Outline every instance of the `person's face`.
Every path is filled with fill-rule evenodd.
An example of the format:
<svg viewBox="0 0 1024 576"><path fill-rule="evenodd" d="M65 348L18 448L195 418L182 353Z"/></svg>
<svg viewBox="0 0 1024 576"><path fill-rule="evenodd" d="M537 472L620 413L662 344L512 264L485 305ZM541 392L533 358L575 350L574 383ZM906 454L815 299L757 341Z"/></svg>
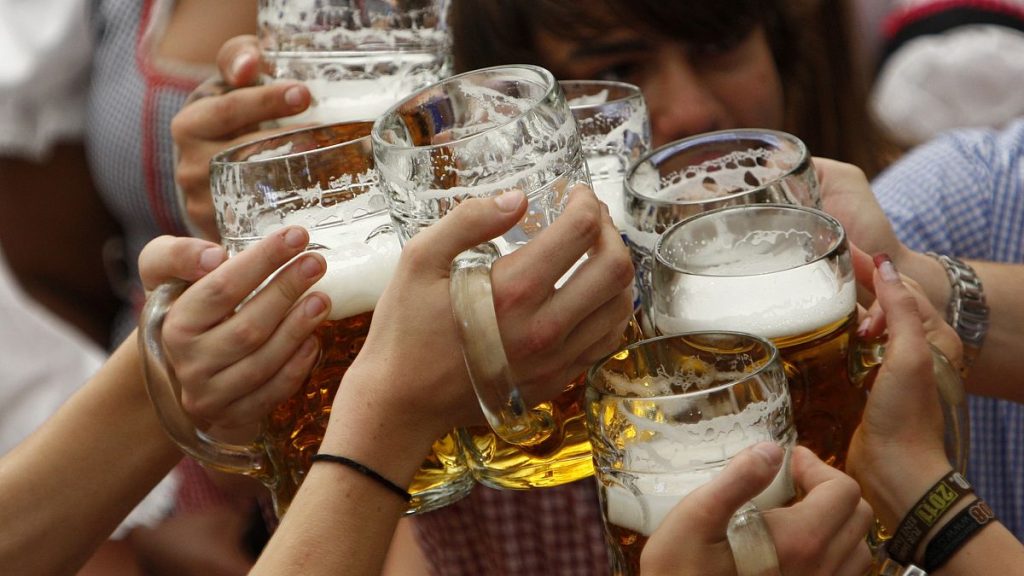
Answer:
<svg viewBox="0 0 1024 576"><path fill-rule="evenodd" d="M755 128L782 129L784 114L783 91L780 78L763 28L756 28L746 37L728 46L704 46L688 44L662 38L654 38L626 28L620 28L598 38L582 42L544 33L537 37L537 50L544 55L543 62L559 79L601 79L626 81L640 87L649 107L655 147L693 134L731 128Z"/></svg>

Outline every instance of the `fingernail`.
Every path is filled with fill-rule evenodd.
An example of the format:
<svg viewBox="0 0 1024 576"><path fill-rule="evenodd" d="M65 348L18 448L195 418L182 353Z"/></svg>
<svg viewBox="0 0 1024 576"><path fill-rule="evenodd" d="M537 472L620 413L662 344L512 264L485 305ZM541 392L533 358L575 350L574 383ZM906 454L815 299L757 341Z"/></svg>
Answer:
<svg viewBox="0 0 1024 576"><path fill-rule="evenodd" d="M525 195L521 190L509 190L494 198L495 203L499 209L504 212L510 212L515 210L522 202Z"/></svg>
<svg viewBox="0 0 1024 576"><path fill-rule="evenodd" d="M326 303L321 295L314 295L308 298L304 306L304 312L311 318L318 316L326 309Z"/></svg>
<svg viewBox="0 0 1024 576"><path fill-rule="evenodd" d="M860 323L856 331L857 335L862 337L866 335L872 321L871 317L867 317Z"/></svg>
<svg viewBox="0 0 1024 576"><path fill-rule="evenodd" d="M237 79L245 67L253 60L254 56L251 52L243 52L237 56L232 63L231 70L232 80Z"/></svg>
<svg viewBox="0 0 1024 576"><path fill-rule="evenodd" d="M783 449L777 444L770 442L761 442L753 447L753 451L757 453L769 464L773 466L778 466L783 457Z"/></svg>
<svg viewBox="0 0 1024 576"><path fill-rule="evenodd" d="M900 282L900 276L889 256L884 253L874 256L874 262L883 280L890 283Z"/></svg>
<svg viewBox="0 0 1024 576"><path fill-rule="evenodd" d="M303 95L302 88L298 86L293 86L284 92L284 97L286 104L293 108L299 108L303 103Z"/></svg>
<svg viewBox="0 0 1024 576"><path fill-rule="evenodd" d="M200 268L205 272L209 272L213 270L223 262L225 258L225 253L222 247L211 247L206 249L201 253L199 261Z"/></svg>
<svg viewBox="0 0 1024 576"><path fill-rule="evenodd" d="M300 228L294 227L289 229L285 233L284 240L287 247L292 248L297 248L304 247L307 243L307 236L304 230Z"/></svg>
<svg viewBox="0 0 1024 576"><path fill-rule="evenodd" d="M318 276L323 270L322 263L318 258L311 256L304 256L300 263L300 270L306 278L312 278Z"/></svg>

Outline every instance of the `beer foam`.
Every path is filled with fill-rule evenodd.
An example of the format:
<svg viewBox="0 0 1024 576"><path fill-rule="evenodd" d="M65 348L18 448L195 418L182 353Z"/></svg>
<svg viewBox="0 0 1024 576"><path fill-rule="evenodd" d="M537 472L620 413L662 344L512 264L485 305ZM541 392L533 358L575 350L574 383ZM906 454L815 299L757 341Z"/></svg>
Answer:
<svg viewBox="0 0 1024 576"><path fill-rule="evenodd" d="M386 214L378 213L372 217L344 225L310 230L310 241L326 259L327 266L325 275L312 286L308 291L322 291L331 298L332 306L329 319L336 320L351 317L364 312L372 311L391 278L400 258L401 248L396 235L389 230L390 222Z"/></svg>
<svg viewBox="0 0 1024 576"><path fill-rule="evenodd" d="M344 6L331 6L315 7L313 2L296 2L281 0L260 8L258 16L261 40L269 48L277 47L286 49L331 50L358 48L394 48L399 46L422 45L444 45L448 39L437 10L433 7L405 10L371 10L363 13L359 8ZM409 25L402 27L395 25L399 18Z"/></svg>
<svg viewBox="0 0 1024 576"><path fill-rule="evenodd" d="M688 458L692 465L688 468L677 468L675 472L656 474L613 473L624 484L629 484L629 488L616 485L602 486L602 494L607 521L612 524L650 537L675 506L692 491L713 480L725 467L729 459L745 447L768 438L752 439L747 443L733 446L712 454L702 454L689 447L667 446L666 450L675 450L681 460ZM795 492L790 471L791 450L795 442L795 436L786 442L783 466L768 487L751 500L761 510L782 506L793 498Z"/></svg>
<svg viewBox="0 0 1024 576"><path fill-rule="evenodd" d="M609 91L606 89L602 89L596 93L587 95L578 96L567 100L567 102L570 107L578 107L598 105L608 102Z"/></svg>
<svg viewBox="0 0 1024 576"><path fill-rule="evenodd" d="M268 51L263 54L273 72L273 78L265 78L269 82L300 80L309 88L312 100L308 109L291 117L279 119L279 124L293 124L303 122L329 123L347 121L374 120L403 98L416 91L440 80L445 71L445 54L435 51L368 52L293 52L283 53Z"/></svg>
<svg viewBox="0 0 1024 576"><path fill-rule="evenodd" d="M625 209L623 197L623 178L618 178L610 177L602 179L594 179L592 183L594 191L599 200L608 206L610 217L620 231L624 228L626 220Z"/></svg>
<svg viewBox="0 0 1024 576"><path fill-rule="evenodd" d="M668 202L696 202L712 200L759 187L782 177L799 164L801 157L798 150L790 150L757 148L733 152L681 170L661 175L656 167L649 163L638 166L633 182L634 190L650 199Z"/></svg>
<svg viewBox="0 0 1024 576"><path fill-rule="evenodd" d="M852 313L856 306L856 288L852 278L840 278L827 260L820 260L794 268L768 274L758 274L757 270L769 267L770 255L761 255L758 261L750 261L750 257L739 254L736 261L749 261L749 276L711 276L679 275L671 285L655 296L654 321L657 330L662 333L715 330L739 331L771 339L805 334L840 321Z"/></svg>

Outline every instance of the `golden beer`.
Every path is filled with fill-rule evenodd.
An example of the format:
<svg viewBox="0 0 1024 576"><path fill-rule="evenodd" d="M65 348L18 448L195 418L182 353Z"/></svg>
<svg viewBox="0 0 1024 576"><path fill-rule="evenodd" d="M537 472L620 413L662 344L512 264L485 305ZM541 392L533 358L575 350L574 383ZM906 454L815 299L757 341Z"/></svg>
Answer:
<svg viewBox="0 0 1024 576"><path fill-rule="evenodd" d="M462 431L461 438L467 449L469 467L477 481L492 488L521 489L556 486L591 476L594 471L583 409L583 390L585 374L580 374L555 400L537 405L534 410L548 413L556 424L554 432L537 443L526 445L514 445L503 440L487 426L479 426Z"/></svg>
<svg viewBox="0 0 1024 576"><path fill-rule="evenodd" d="M795 424L798 432L799 443L812 451L827 463L841 469L845 466L847 451L853 434L861 419L867 399L867 392L864 384L850 373L850 352L856 329L856 311L852 311L846 318L805 334L772 338L773 343L779 348L787 374L793 404Z"/></svg>
<svg viewBox="0 0 1024 576"><path fill-rule="evenodd" d="M525 489L557 486L592 476L594 472L592 450L586 423L585 398L586 372L573 380L554 400L536 405L533 410L547 413L557 425L553 433L536 442L524 445L512 444L503 440L487 426L480 426L461 431L460 437L466 449L469 468L477 481L492 488L507 489ZM623 347L643 339L638 323L634 318L629 323L620 343Z"/></svg>
<svg viewBox="0 0 1024 576"><path fill-rule="evenodd" d="M263 444L270 458L277 481L273 494L278 515L283 516L311 465L311 457L317 452L329 422L331 407L341 379L362 347L369 329L372 311L349 318L325 322L314 332L320 343L321 353L310 375L299 390L289 399L275 407L269 416L263 436ZM434 443L433 450L415 477L409 491L415 496L409 507L420 512L438 507L439 503L428 502L422 497L425 493L440 488L453 479L466 473L466 469L457 438L451 433Z"/></svg>
<svg viewBox="0 0 1024 576"><path fill-rule="evenodd" d="M825 461L842 469L849 444L868 399L862 371L850 372L859 361L856 338L856 289L847 247L839 223L821 213L798 207L762 205L721 209L687 220L666 232L659 244L655 274L654 325L659 334L701 330L724 330L749 333L771 340L781 353L789 383L799 441Z"/></svg>
<svg viewBox="0 0 1024 576"><path fill-rule="evenodd" d="M772 483L753 500L760 510L780 506L794 496L787 457L796 440L784 366L777 352L768 341L741 333L693 333L645 340L627 348L591 369L586 395L588 424L593 441L599 496L613 575L639 575L641 553L646 543L681 500L696 489L713 480L736 454L759 441L772 441L786 449L787 460Z"/></svg>
<svg viewBox="0 0 1024 576"><path fill-rule="evenodd" d="M320 355L303 386L288 400L272 410L263 433L263 443L274 469L276 485L272 487L278 514L283 515L311 464L311 459L318 449L328 425L333 401L343 376L361 349L369 331L374 308L392 275L400 254L400 247L395 237L379 233L388 222L387 214L379 212L342 227L311 230L311 243L328 248L322 252L327 261L327 273L309 290L325 292L332 300L331 316L314 331L319 341ZM418 513L444 506L467 494L472 482L459 441L453 431L437 441L409 488L413 498L408 511Z"/></svg>

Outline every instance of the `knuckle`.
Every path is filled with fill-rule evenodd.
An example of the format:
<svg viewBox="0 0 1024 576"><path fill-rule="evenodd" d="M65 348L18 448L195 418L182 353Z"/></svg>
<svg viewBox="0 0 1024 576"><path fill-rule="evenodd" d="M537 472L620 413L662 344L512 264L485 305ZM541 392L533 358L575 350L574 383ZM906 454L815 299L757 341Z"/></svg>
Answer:
<svg viewBox="0 0 1024 576"><path fill-rule="evenodd" d="M236 316L228 332L227 340L231 342L238 348L245 350L252 350L262 344L266 336L261 327L249 320Z"/></svg>
<svg viewBox="0 0 1024 576"><path fill-rule="evenodd" d="M599 212L588 211L577 214L570 220L571 229L575 235L585 239L595 239L600 233L601 221Z"/></svg>
<svg viewBox="0 0 1024 576"><path fill-rule="evenodd" d="M535 280L523 277L520 281L497 283L492 284L492 295L496 314L500 316L509 312L523 307L539 296L538 284Z"/></svg>
<svg viewBox="0 0 1024 576"><path fill-rule="evenodd" d="M561 334L561 327L555 318L550 317L546 317L535 320L526 336L521 342L516 357L528 357L546 352L551 348L559 341Z"/></svg>
<svg viewBox="0 0 1024 576"><path fill-rule="evenodd" d="M213 401L206 397L183 390L181 398L181 405L186 414L194 418L208 420L211 416L216 416L219 411L219 407Z"/></svg>

